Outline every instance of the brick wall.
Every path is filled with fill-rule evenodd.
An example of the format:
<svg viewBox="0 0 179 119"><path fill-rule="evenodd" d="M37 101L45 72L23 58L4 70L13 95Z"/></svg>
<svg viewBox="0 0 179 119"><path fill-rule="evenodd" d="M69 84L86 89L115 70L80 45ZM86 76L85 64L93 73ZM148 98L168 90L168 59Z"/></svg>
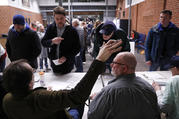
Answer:
<svg viewBox="0 0 179 119"><path fill-rule="evenodd" d="M172 10L173 15L172 16L172 22L175 23L179 28L179 0L167 0L166 9L168 9Z"/></svg>
<svg viewBox="0 0 179 119"><path fill-rule="evenodd" d="M135 30L141 33L147 34L149 30L151 27L159 22L159 17L160 13L164 8L164 0L145 0L145 1L138 4L134 6L132 6L131 13L132 16L131 27L132 30ZM166 0L166 4L165 8L171 10L172 10L173 14L172 22L176 24L179 28L179 0ZM119 0L119 4L121 4L117 6L123 7L122 8L121 12L125 11L125 16L122 16L122 13L120 17L122 19L128 19L128 9L125 9L125 0Z"/></svg>
<svg viewBox="0 0 179 119"><path fill-rule="evenodd" d="M28 19L30 18L30 22L39 21L42 23L42 19L41 14L35 13L34 13L20 9L12 7L6 6L0 6L0 37L2 33L7 33L10 25L13 23L12 20L13 16L16 14L20 14L24 16L24 17Z"/></svg>

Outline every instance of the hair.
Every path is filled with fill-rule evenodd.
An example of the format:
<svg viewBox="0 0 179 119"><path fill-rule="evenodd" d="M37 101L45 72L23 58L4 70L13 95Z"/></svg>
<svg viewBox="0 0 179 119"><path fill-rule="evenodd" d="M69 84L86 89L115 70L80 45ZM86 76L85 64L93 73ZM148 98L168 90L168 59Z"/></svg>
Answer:
<svg viewBox="0 0 179 119"><path fill-rule="evenodd" d="M81 22L77 19L74 19L73 18L72 23L76 23L78 26L80 23Z"/></svg>
<svg viewBox="0 0 179 119"><path fill-rule="evenodd" d="M122 61L128 66L129 70L133 70L131 71L135 72L135 70L137 63L136 57L130 52L124 52L120 53L117 55L121 57L121 61Z"/></svg>
<svg viewBox="0 0 179 119"><path fill-rule="evenodd" d="M159 13L167 14L171 16L172 16L172 11L168 10L163 10Z"/></svg>
<svg viewBox="0 0 179 119"><path fill-rule="evenodd" d="M29 83L31 82L33 74L32 70L24 65L26 62L27 64L27 60L26 60L23 59L19 60L12 62L7 66L3 72L3 85L5 89L9 92L10 92L15 95L22 95L27 93L28 91L29 93Z"/></svg>
<svg viewBox="0 0 179 119"><path fill-rule="evenodd" d="M98 28L96 27L98 26L102 23L101 22L100 20L96 20L95 25L94 23L94 28Z"/></svg>
<svg viewBox="0 0 179 119"><path fill-rule="evenodd" d="M59 6L58 6L54 8L53 11L54 16L56 14L60 14L66 16L65 9L63 7Z"/></svg>

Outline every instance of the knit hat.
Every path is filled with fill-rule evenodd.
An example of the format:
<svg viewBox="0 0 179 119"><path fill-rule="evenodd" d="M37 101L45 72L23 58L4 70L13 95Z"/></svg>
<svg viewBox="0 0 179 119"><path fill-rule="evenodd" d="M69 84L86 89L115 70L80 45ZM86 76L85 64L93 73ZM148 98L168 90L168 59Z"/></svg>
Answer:
<svg viewBox="0 0 179 119"><path fill-rule="evenodd" d="M25 24L25 20L24 16L23 16L19 14L18 14L14 16L13 17L13 24L24 25Z"/></svg>
<svg viewBox="0 0 179 119"><path fill-rule="evenodd" d="M99 31L101 34L110 35L112 32L117 30L116 26L115 25L112 21L106 21L103 25L100 31Z"/></svg>

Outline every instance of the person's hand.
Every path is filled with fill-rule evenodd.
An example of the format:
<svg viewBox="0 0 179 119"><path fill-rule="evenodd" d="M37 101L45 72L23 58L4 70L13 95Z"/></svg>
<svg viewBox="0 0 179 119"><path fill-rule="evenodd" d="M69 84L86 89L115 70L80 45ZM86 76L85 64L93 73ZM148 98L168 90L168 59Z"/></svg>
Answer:
<svg viewBox="0 0 179 119"><path fill-rule="evenodd" d="M161 90L161 88L158 83L157 83L154 81L153 80L152 86L155 90L156 91Z"/></svg>
<svg viewBox="0 0 179 119"><path fill-rule="evenodd" d="M92 93L94 94L90 95L90 99L93 100L96 96L98 93Z"/></svg>
<svg viewBox="0 0 179 119"><path fill-rule="evenodd" d="M95 58L98 60L104 62L115 52L117 52L121 51L122 47L118 47L122 44L122 40L110 40L106 43L103 43L103 46L101 47L97 57Z"/></svg>
<svg viewBox="0 0 179 119"><path fill-rule="evenodd" d="M146 64L149 66L153 65L152 64L152 62L150 61L146 61Z"/></svg>
<svg viewBox="0 0 179 119"><path fill-rule="evenodd" d="M60 37L56 37L52 39L52 44L56 44L56 45L60 44L62 40L63 40L65 39Z"/></svg>
<svg viewBox="0 0 179 119"><path fill-rule="evenodd" d="M49 91L53 91L51 86L48 86L47 89Z"/></svg>
<svg viewBox="0 0 179 119"><path fill-rule="evenodd" d="M62 64L66 61L66 57L62 56L58 61L61 65Z"/></svg>
<svg viewBox="0 0 179 119"><path fill-rule="evenodd" d="M179 50L176 54L176 56L179 56Z"/></svg>

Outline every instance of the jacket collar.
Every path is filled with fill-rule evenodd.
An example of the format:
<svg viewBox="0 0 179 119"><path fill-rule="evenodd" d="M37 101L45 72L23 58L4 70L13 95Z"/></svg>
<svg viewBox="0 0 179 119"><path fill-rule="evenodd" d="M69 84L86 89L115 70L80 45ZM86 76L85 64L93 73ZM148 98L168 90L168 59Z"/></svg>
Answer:
<svg viewBox="0 0 179 119"><path fill-rule="evenodd" d="M135 78L133 77L136 77L135 73L131 73L133 74L122 75L118 76L114 79L108 82L108 84L112 83L118 80L129 80L127 79L131 80Z"/></svg>
<svg viewBox="0 0 179 119"><path fill-rule="evenodd" d="M26 23L23 30L21 32L17 32L14 28L14 26L11 28L13 33L17 34L18 35L30 29L29 25Z"/></svg>
<svg viewBox="0 0 179 119"><path fill-rule="evenodd" d="M175 24L174 24L171 22L169 22L169 24L167 28L169 29L174 28L176 28ZM158 25L158 30L161 31L163 31L164 30L161 23L158 23L157 27Z"/></svg>

